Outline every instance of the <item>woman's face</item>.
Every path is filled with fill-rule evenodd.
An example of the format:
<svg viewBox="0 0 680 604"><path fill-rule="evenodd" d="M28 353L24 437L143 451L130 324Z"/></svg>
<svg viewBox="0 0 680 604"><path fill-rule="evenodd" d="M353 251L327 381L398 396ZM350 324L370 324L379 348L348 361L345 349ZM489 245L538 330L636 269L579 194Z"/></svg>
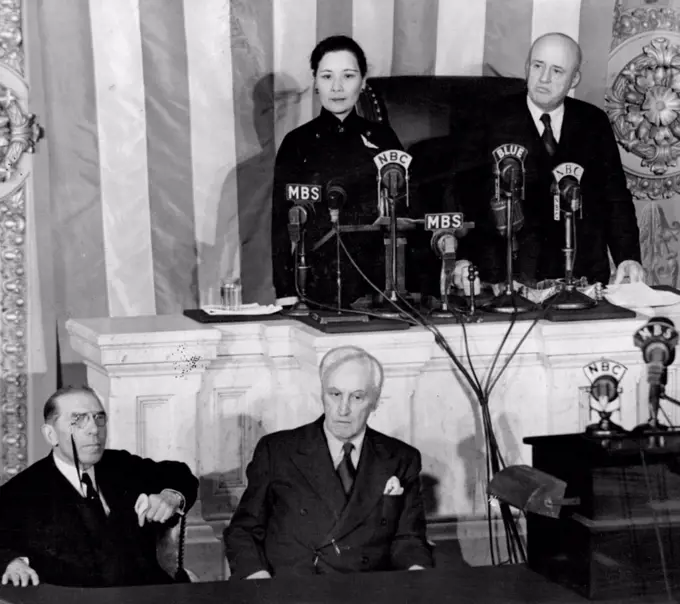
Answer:
<svg viewBox="0 0 680 604"><path fill-rule="evenodd" d="M323 107L340 119L344 119L352 110L357 101L364 83L355 55L351 51L341 50L326 53L320 61L315 78L315 84Z"/></svg>

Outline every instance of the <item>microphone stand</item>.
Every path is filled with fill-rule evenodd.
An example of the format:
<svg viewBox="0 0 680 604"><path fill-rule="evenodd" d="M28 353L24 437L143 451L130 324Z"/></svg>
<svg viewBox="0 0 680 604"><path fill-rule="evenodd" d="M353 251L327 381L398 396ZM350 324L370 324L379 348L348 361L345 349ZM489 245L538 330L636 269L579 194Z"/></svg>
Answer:
<svg viewBox="0 0 680 604"><path fill-rule="evenodd" d="M506 217L507 223L506 236L506 276L505 291L494 298L483 308L486 310L492 312L511 314L527 312L533 309L535 305L526 298L514 290L513 283L513 260L512 229L513 219L512 208L513 202L512 195L506 195Z"/></svg>
<svg viewBox="0 0 680 604"><path fill-rule="evenodd" d="M335 231L336 247L336 276L337 298L337 311L340 315L342 311L342 274L340 260L341 262L341 246L340 233L339 210L335 209L331 209L330 212L333 225Z"/></svg>
<svg viewBox="0 0 680 604"><path fill-rule="evenodd" d="M442 264L440 274L440 308L431 311L430 316L434 318L439 318L448 319L453 318L453 312L449 309L448 296L451 280L451 271L447 266L447 260L442 257Z"/></svg>
<svg viewBox="0 0 680 604"><path fill-rule="evenodd" d="M300 240L296 246L295 255L296 253L295 287L299 298L295 304L286 312L287 315L294 316L307 316L310 312L310 308L304 301L307 297L306 292L307 278L309 267L306 260L305 242L304 231L300 235Z"/></svg>
<svg viewBox="0 0 680 604"><path fill-rule="evenodd" d="M386 195L387 203L389 207L389 242L386 248L386 253L389 249L390 261L389 267L386 267L386 285L382 299L378 301L377 307L374 311L374 313L386 318L394 319L402 317L404 313L402 309L403 305L398 292L399 274L398 249L398 221L396 213L396 198Z"/></svg>
<svg viewBox="0 0 680 604"><path fill-rule="evenodd" d="M675 403L679 402L665 394L665 387L667 383L667 368L663 367L659 374L654 370L652 376L647 375L652 378L649 382L649 397L648 406L650 416L646 423L641 424L635 427L632 432L634 434L644 434L669 431L669 427L659 422L658 415L660 408L660 400L663 399ZM648 364L648 373L651 367Z"/></svg>
<svg viewBox="0 0 680 604"><path fill-rule="evenodd" d="M592 298L577 290L573 276L574 251L572 235L575 231L574 212L565 212L565 246L563 250L565 257L565 274L564 283L560 290L554 294L545 301L545 305L556 310L580 310L593 307L596 303Z"/></svg>

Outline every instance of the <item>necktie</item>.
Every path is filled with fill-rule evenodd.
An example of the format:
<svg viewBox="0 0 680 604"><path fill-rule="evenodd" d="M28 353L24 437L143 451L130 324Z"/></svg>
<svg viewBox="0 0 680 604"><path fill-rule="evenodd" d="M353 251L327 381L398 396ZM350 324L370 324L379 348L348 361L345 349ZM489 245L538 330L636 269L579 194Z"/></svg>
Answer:
<svg viewBox="0 0 680 604"><path fill-rule="evenodd" d="M85 497L89 507L102 516L107 517L100 497L93 485L91 478L88 473L83 473L81 479L83 485L85 489Z"/></svg>
<svg viewBox="0 0 680 604"><path fill-rule="evenodd" d="M344 455L337 469L337 472L346 495L350 494L355 479L356 471L351 459L351 453L354 448L353 444L347 441L343 446Z"/></svg>
<svg viewBox="0 0 680 604"><path fill-rule="evenodd" d="M551 118L549 114L543 113L540 119L545 126L544 131L541 138L542 138L546 150L551 157L556 153L557 149L557 142L554 135L551 125Z"/></svg>

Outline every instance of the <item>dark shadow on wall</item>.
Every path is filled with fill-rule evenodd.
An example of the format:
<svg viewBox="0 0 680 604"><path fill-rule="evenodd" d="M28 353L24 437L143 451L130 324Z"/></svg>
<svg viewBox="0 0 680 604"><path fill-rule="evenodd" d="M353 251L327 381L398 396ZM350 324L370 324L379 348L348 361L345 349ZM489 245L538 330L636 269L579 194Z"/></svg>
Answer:
<svg viewBox="0 0 680 604"><path fill-rule="evenodd" d="M214 276L215 282L220 279L225 268L233 264L233 260L227 258L237 247L223 234L234 230L233 220L238 219L240 270L244 302L272 303L275 296L272 281L271 242L271 204L276 152L276 132L286 133L298 124L300 100L305 91L294 78L286 74L268 73L235 93L235 107L253 106L250 116L236 114L236 120L252 120L251 124L237 124L237 144L242 143L236 150L238 162L235 168L228 173L222 187L217 214L215 245L203 245L200 255L206 274ZM233 197L235 191L237 196L237 217L233 210ZM249 156L242 161L241 156Z"/></svg>

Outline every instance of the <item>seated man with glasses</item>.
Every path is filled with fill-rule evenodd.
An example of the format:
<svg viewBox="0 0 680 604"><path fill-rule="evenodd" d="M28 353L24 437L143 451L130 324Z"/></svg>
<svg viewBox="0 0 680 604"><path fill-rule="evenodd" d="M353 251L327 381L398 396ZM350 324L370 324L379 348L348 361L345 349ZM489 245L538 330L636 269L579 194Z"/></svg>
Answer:
<svg viewBox="0 0 680 604"><path fill-rule="evenodd" d="M0 488L0 568L3 583L24 586L41 582L57 585L91 587L173 583L173 579L159 566L156 556L157 526L190 509L197 497L198 481L184 463L168 461L157 462L133 455L126 451L106 449L107 416L97 395L90 387L67 387L57 391L45 402L43 434L52 449L51 453L14 477Z"/></svg>

